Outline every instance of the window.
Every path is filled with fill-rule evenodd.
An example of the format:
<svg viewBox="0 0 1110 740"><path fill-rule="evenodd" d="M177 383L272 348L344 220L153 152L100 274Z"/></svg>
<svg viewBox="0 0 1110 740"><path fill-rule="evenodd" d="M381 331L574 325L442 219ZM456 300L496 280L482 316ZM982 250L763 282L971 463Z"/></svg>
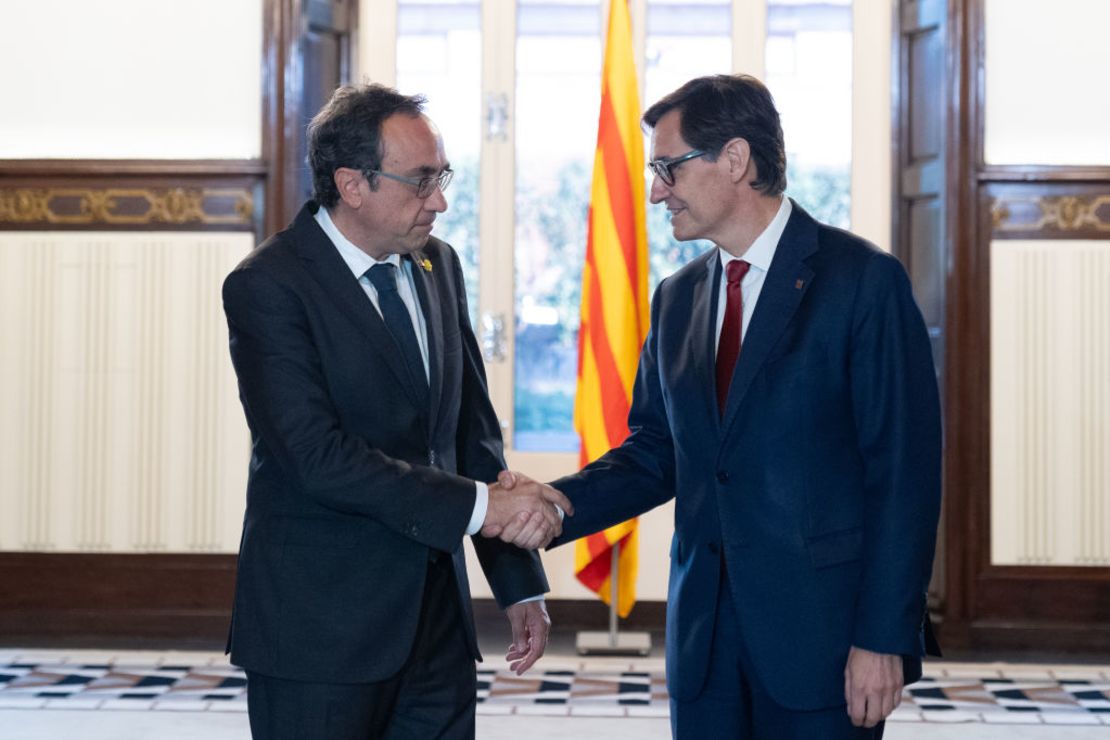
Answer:
<svg viewBox="0 0 1110 740"><path fill-rule="evenodd" d="M600 96L600 70L608 0L364 0L364 18L388 19L363 34L363 71L372 79L395 82L405 92L425 92L430 116L440 125L457 178L448 194L449 210L437 223L436 234L451 243L463 257L473 318L483 340L492 395L504 428L511 465L538 475L563 473L576 466L578 441L571 422L576 378L581 268L585 250L587 211ZM852 172L853 82L861 72L853 67L853 5L851 0L632 0L634 43L638 44L641 98L647 105L694 76L740 70L766 80L782 113L788 156L788 192L818 219L850 227ZM711 246L705 242L678 243L672 239L665 208L648 206L650 287ZM867 41L889 47L889 35ZM869 175L887 181L888 171Z"/></svg>
<svg viewBox="0 0 1110 740"><path fill-rule="evenodd" d="M671 0L648 0L646 21L646 45L644 61L645 81L642 97L645 107L695 77L711 74L730 73L732 60L731 7L729 0L688 0L682 3ZM649 290L653 292L659 282L698 255L713 247L710 242L700 240L681 242L674 240L669 223L670 217L664 207L653 206L649 203L646 212L649 247ZM650 173L645 173L648 196L650 200ZM649 147L649 141L645 136L645 147Z"/></svg>
<svg viewBox="0 0 1110 740"><path fill-rule="evenodd" d="M844 228L850 227L852 114L852 0L768 0L765 81L773 94L782 117L788 164L788 193L819 220Z"/></svg>
<svg viewBox="0 0 1110 740"><path fill-rule="evenodd" d="M481 139L481 60L482 45L480 0L441 0L433 10L428 2L397 0L398 28L396 43L396 87L406 93L423 93L428 99L426 110L439 127L444 138L447 156L455 173L451 187L447 193L448 210L437 219L434 235L452 245L458 252L462 261L472 322L476 322L478 314L479 248L479 162Z"/></svg>
<svg viewBox="0 0 1110 740"><path fill-rule="evenodd" d="M516 52L516 148L514 346L513 448L533 452L577 452L578 444L572 421L577 369L577 344L581 273L585 251L588 203L599 110L602 43L599 3L579 0L518 0Z"/></svg>

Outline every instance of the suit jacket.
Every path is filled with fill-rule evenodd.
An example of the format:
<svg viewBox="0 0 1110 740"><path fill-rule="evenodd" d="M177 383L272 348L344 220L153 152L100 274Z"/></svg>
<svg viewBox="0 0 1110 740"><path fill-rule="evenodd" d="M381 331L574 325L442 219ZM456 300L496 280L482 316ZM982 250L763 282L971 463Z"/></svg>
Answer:
<svg viewBox="0 0 1110 740"><path fill-rule="evenodd" d="M466 622L458 627L478 660L462 541L475 501L474 479L492 481L504 466L499 426L488 397L483 366L469 321L459 258L449 246L433 237L415 259L418 266L426 259L432 270L414 269L416 290L428 329L430 404L421 407L400 353L381 318L313 216L318 206L309 202L288 229L268 239L228 276L222 288L232 357L253 445L229 647L233 663L270 676L316 682L372 682L392 676L401 666L413 645L429 557L450 557ZM476 536L475 546L498 603L505 606L548 589L537 555Z"/></svg>
<svg viewBox="0 0 1110 740"><path fill-rule="evenodd" d="M626 442L577 474L552 483L569 496L575 508L557 545L624 520L676 497L667 610L667 677L671 695L688 701L702 690L709 660L723 556L743 635L720 636L743 641L757 674L778 704L803 711L844 704L844 667L850 645L904 656L907 681L919 679L926 617L925 595L932 562L940 499L941 435L939 403L929 339L900 262L847 232L819 224L794 203L745 337L722 420L715 398L715 318L721 267L716 249L696 259L661 283L653 298L650 331L640 358Z"/></svg>

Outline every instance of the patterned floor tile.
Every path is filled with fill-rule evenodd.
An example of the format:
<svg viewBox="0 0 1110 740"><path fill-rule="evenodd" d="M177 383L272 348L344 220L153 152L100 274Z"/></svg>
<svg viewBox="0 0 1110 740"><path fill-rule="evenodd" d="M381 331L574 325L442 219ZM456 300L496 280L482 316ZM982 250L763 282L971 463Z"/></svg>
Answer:
<svg viewBox="0 0 1110 740"><path fill-rule="evenodd" d="M100 709L104 699L89 697L68 697L59 699L48 699L41 708L47 709L90 710Z"/></svg>
<svg viewBox="0 0 1110 740"><path fill-rule="evenodd" d="M9 651L7 661L0 661L0 709L86 709L127 711L246 712L245 674L227 663L224 656L206 652L120 653L113 656L93 651ZM890 722L1082 725L1110 724L1110 684L1105 667L949 663L929 661L924 679L908 688ZM664 673L658 662L603 659L546 661L543 668L518 677L498 662L482 663L477 672L478 714L505 715L603 717L667 717L670 711Z"/></svg>
<svg viewBox="0 0 1110 740"><path fill-rule="evenodd" d="M627 706L627 716L632 717L665 718L669 717L669 707L663 706L647 706Z"/></svg>
<svg viewBox="0 0 1110 740"><path fill-rule="evenodd" d="M619 706L588 705L570 707L570 715L578 717L623 717L627 716L627 709Z"/></svg>
<svg viewBox="0 0 1110 740"><path fill-rule="evenodd" d="M47 699L24 695L6 695L0 692L0 708L5 709L38 709L45 706Z"/></svg>
<svg viewBox="0 0 1110 740"><path fill-rule="evenodd" d="M175 711L186 712L205 711L209 709L211 702L197 699L168 699L164 698L155 701L151 709L157 711Z"/></svg>

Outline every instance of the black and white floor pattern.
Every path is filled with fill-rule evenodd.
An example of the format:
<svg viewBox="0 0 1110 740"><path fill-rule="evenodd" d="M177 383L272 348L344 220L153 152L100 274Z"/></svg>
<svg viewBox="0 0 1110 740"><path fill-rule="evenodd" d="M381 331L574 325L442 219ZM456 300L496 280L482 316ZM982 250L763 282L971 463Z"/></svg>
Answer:
<svg viewBox="0 0 1110 740"><path fill-rule="evenodd" d="M246 711L244 672L229 665L223 655L207 653L121 653L113 655L59 651L33 652L0 651L0 709L62 708L112 710ZM1096 666L928 662L925 679L907 689L902 704L890 718L892 722L978 722L995 724L1110 725L1110 667ZM484 715L586 716L595 717L668 717L668 700L661 660L628 661L546 657L539 668L520 678L499 666L478 666L478 713Z"/></svg>

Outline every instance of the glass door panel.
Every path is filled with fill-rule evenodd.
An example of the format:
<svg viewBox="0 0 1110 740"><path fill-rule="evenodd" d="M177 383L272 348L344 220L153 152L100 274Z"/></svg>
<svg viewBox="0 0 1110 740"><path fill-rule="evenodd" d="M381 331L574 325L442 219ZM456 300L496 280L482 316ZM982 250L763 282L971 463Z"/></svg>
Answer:
<svg viewBox="0 0 1110 740"><path fill-rule="evenodd" d="M788 164L788 193L820 221L846 228L850 225L852 133L852 0L767 0L766 83L772 92L782 117Z"/></svg>
<svg viewBox="0 0 1110 740"><path fill-rule="evenodd" d="M731 27L732 13L730 0L649 0L647 7L644 86L643 105L645 109L692 78L709 74L726 74L731 71L732 51ZM649 291L653 292L658 283L690 260L713 246L710 242L702 240L679 242L673 239L669 214L663 205L653 205L649 203L646 210L650 260ZM650 158L650 139L645 137L645 161ZM647 184L645 191L650 196L651 175L646 172Z"/></svg>
<svg viewBox="0 0 1110 740"><path fill-rule="evenodd" d="M434 235L454 246L462 261L472 323L476 324L478 308L479 254L479 182L481 134L481 72L482 54L481 9L479 0L397 0L397 89L406 94L422 93L429 99L425 110L443 134L447 156L456 174L447 192L448 210L437 219Z"/></svg>
<svg viewBox="0 0 1110 740"><path fill-rule="evenodd" d="M516 141L514 355L513 449L525 452L576 452L580 443L573 427L573 402L576 384L581 274L585 251L588 201L600 101L601 13L597 0L519 0L517 7L516 76Z"/></svg>

